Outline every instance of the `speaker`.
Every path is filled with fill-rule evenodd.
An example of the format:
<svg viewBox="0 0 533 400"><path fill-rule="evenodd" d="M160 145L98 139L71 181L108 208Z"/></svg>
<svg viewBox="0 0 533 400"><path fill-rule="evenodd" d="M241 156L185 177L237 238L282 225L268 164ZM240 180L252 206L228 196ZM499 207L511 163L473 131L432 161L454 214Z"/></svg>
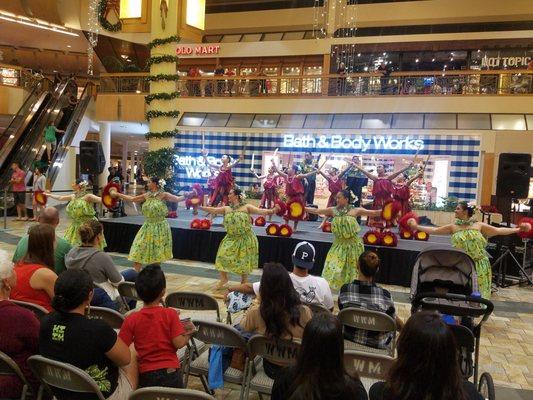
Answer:
<svg viewBox="0 0 533 400"><path fill-rule="evenodd" d="M502 153L499 157L499 162L496 189L496 196L500 197L517 198L528 198L531 161L531 154L523 153Z"/></svg>
<svg viewBox="0 0 533 400"><path fill-rule="evenodd" d="M92 175L101 174L104 170L106 162L101 142L93 141L80 141L80 174L88 174Z"/></svg>

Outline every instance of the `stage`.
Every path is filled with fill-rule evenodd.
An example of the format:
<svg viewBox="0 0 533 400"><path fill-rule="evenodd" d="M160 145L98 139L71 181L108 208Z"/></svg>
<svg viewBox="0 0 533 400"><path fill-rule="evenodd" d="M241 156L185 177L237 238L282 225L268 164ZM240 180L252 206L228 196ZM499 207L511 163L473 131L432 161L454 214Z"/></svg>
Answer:
<svg viewBox="0 0 533 400"><path fill-rule="evenodd" d="M273 261L280 262L288 268L292 267L291 257L294 246L300 241L305 240L313 244L316 250L315 268L310 272L315 275L321 274L326 256L333 240L333 234L325 233L318 229L321 221L313 222L301 221L298 227L298 231L289 238L267 236L265 227L253 227L259 241L259 265ZM190 228L190 221L194 218L191 211L180 210L178 218L168 220L171 228L173 241L173 257L177 259L184 259L214 263L218 247L225 234L222 224L222 217L216 217L210 230L194 230ZM428 242L398 239L398 246L394 248L379 246L366 246L367 249L375 250L383 261L377 277L378 282L409 287L411 282L411 274L414 262L419 252L433 245L451 247L449 236L431 236ZM135 235L144 221L144 216L128 216L120 218L105 218L100 220L104 226L104 232L108 247L108 251L128 254ZM280 217L274 217L273 222L281 223ZM367 228L363 225L361 236L366 232Z"/></svg>

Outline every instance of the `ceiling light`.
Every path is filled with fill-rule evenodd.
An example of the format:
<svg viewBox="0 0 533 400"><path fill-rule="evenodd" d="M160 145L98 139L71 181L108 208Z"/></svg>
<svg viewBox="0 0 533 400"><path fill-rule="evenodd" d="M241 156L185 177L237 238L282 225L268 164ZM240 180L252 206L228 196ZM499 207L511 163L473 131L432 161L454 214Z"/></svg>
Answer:
<svg viewBox="0 0 533 400"><path fill-rule="evenodd" d="M433 57L432 62L435 62L435 58L434 59Z"/></svg>
<svg viewBox="0 0 533 400"><path fill-rule="evenodd" d="M358 53L357 56L360 57L361 55L361 53Z"/></svg>
<svg viewBox="0 0 533 400"><path fill-rule="evenodd" d="M418 63L419 61L418 57L417 59L416 57L415 62Z"/></svg>
<svg viewBox="0 0 533 400"><path fill-rule="evenodd" d="M47 30L67 35L74 36L78 37L78 34L69 30L63 26L36 19L31 19L23 16L19 16L11 13L8 13L4 11L0 11L0 19L7 21Z"/></svg>
<svg viewBox="0 0 533 400"><path fill-rule="evenodd" d="M126 59L128 58L128 55L123 54L122 53L121 58Z"/></svg>
<svg viewBox="0 0 533 400"><path fill-rule="evenodd" d="M70 45L65 46L68 48L69 48L73 47Z"/></svg>

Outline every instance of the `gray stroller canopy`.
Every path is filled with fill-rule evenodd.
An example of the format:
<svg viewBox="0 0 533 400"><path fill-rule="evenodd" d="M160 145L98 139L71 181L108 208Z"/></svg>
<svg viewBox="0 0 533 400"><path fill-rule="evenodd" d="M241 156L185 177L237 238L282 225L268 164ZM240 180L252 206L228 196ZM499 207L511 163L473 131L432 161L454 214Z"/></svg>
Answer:
<svg viewBox="0 0 533 400"><path fill-rule="evenodd" d="M477 276L474 262L470 256L461 250L448 247L436 246L432 246L419 253L412 272L411 291L411 299L417 294L419 284L438 280L445 281L449 281L456 285L465 286L471 283L472 291L478 291Z"/></svg>

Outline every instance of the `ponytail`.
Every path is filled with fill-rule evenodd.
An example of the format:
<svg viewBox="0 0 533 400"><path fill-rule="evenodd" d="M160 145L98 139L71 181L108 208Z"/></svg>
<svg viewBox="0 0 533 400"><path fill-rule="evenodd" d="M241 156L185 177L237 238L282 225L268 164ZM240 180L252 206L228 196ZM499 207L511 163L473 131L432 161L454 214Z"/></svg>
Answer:
<svg viewBox="0 0 533 400"><path fill-rule="evenodd" d="M55 295L52 301L52 307L57 311L63 313L67 313L78 307L84 302L88 300L90 293L93 289L93 282L89 274L84 271L77 269L69 269L60 274L55 283L54 288Z"/></svg>

